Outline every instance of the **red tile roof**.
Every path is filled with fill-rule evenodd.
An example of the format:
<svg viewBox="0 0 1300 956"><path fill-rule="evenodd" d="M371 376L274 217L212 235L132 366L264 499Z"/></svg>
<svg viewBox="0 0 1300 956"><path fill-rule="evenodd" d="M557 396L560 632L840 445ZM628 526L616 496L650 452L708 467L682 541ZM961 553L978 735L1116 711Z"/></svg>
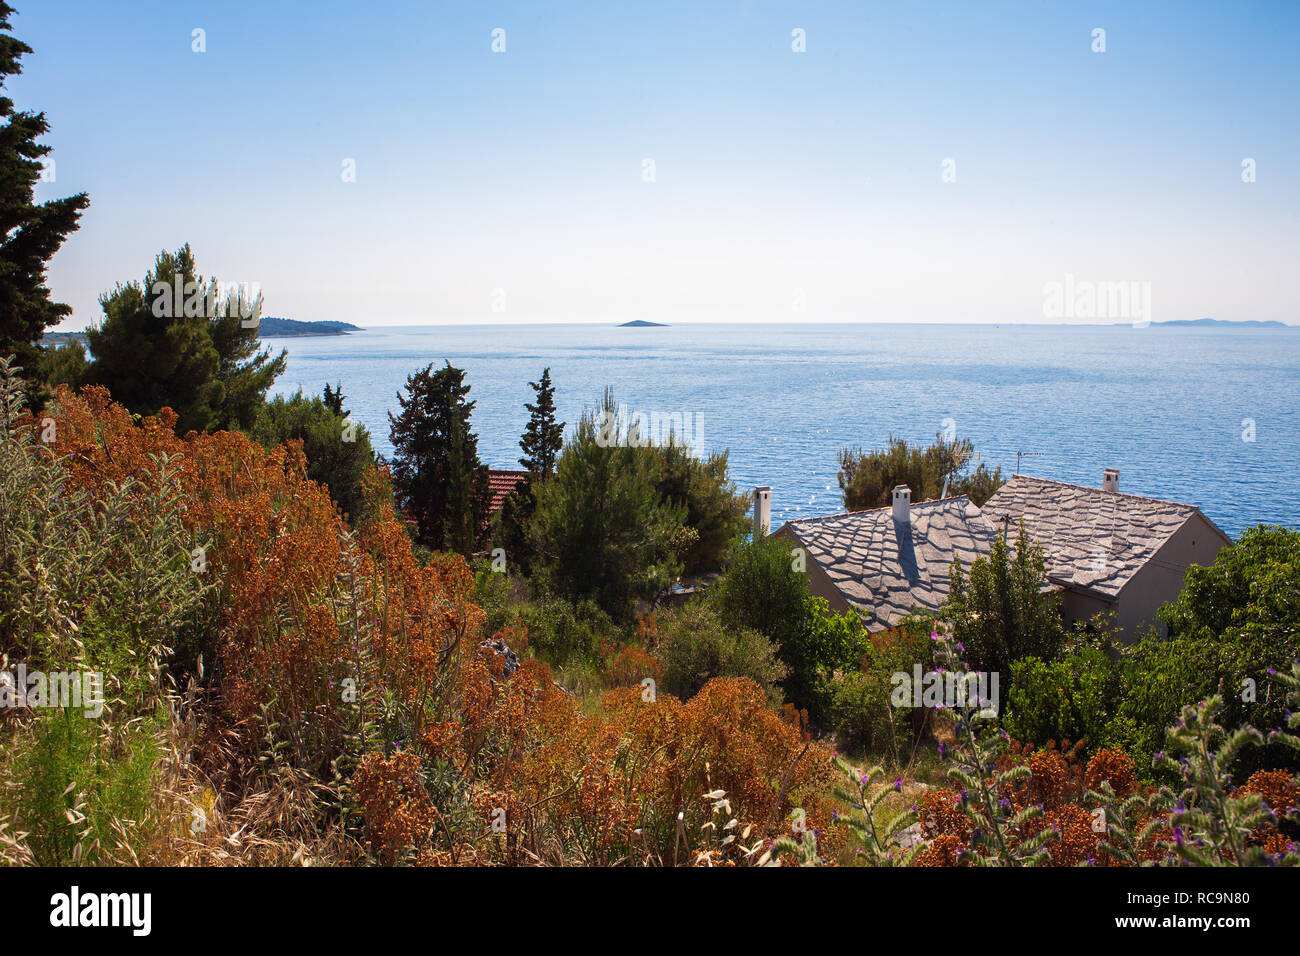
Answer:
<svg viewBox="0 0 1300 956"><path fill-rule="evenodd" d="M529 476L527 471L519 470L489 469L489 489L490 495L489 514L495 513L502 505L507 495Z"/></svg>

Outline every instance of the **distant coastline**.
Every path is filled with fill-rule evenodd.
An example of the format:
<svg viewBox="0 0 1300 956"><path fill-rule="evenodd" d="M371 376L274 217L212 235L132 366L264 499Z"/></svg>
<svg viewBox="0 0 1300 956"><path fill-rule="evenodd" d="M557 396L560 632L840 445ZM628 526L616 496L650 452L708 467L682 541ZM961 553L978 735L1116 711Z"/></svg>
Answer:
<svg viewBox="0 0 1300 956"><path fill-rule="evenodd" d="M1274 320L1225 320L1210 318L1185 319L1150 322L1154 326L1187 327L1220 327L1284 329L1298 327ZM1131 325L1127 323L1114 323L1118 325Z"/></svg>
<svg viewBox="0 0 1300 956"><path fill-rule="evenodd" d="M364 331L363 329L349 323L338 321L305 321L276 317L263 317L260 321L258 328L260 337L285 337L347 334L356 331Z"/></svg>
<svg viewBox="0 0 1300 956"><path fill-rule="evenodd" d="M360 327L342 321L305 321L276 317L262 317L258 326L259 337L292 337L341 335L364 330ZM49 347L59 347L75 342L87 345L87 334L84 330L72 332L48 332L44 335L41 345Z"/></svg>
<svg viewBox="0 0 1300 956"><path fill-rule="evenodd" d="M645 320L634 320L619 324L617 327L623 328L626 327L668 327L663 323L658 323Z"/></svg>
<svg viewBox="0 0 1300 956"><path fill-rule="evenodd" d="M78 331L76 332L46 332L42 339L41 345L47 347L56 347L63 346L75 341L85 345L87 339L85 331Z"/></svg>

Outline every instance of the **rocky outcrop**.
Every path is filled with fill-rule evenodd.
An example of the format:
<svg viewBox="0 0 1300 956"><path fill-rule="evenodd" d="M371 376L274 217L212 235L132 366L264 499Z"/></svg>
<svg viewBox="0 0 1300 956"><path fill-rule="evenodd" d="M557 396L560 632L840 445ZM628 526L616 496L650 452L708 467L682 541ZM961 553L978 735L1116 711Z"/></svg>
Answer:
<svg viewBox="0 0 1300 956"><path fill-rule="evenodd" d="M520 661L518 655L509 647L504 638L497 637L485 640L479 646L479 655L485 657L489 654L494 654L502 658L504 662L503 676L508 679L520 668Z"/></svg>

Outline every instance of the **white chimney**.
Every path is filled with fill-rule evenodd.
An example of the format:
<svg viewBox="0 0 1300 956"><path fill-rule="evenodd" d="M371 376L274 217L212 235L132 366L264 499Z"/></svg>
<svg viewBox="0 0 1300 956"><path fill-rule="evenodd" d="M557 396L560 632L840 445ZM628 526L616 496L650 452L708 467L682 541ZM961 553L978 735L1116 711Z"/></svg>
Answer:
<svg viewBox="0 0 1300 956"><path fill-rule="evenodd" d="M898 485L893 490L892 496L893 518L897 522L907 525L910 521L910 498L911 492L909 487L905 485Z"/></svg>
<svg viewBox="0 0 1300 956"><path fill-rule="evenodd" d="M759 486L754 489L753 496L753 540L758 541L770 534L770 486Z"/></svg>
<svg viewBox="0 0 1300 956"><path fill-rule="evenodd" d="M1104 472L1102 490L1110 492L1118 492L1118 487L1119 473L1117 469L1111 468L1106 468Z"/></svg>

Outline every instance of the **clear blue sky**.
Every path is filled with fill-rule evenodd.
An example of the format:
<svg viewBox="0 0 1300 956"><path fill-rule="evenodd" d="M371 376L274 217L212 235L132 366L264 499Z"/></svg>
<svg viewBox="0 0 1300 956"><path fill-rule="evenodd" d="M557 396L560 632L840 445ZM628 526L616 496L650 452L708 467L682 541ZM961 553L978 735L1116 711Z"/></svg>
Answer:
<svg viewBox="0 0 1300 956"><path fill-rule="evenodd" d="M88 190L92 206L51 267L51 288L76 310L66 329L98 320L97 295L118 281L142 277L158 250L191 242L204 274L262 285L267 314L372 324L715 319L1043 322L1044 282L1064 279L1150 282L1153 317L1300 320L1300 2L788 2L518 3L15 0L15 33L36 50L8 88L19 106L47 111L57 179L40 196ZM1241 182L1241 161L1256 160L1257 182ZM506 30L506 53L491 52L493 28ZM1106 29L1106 53L1093 53L1092 30ZM206 53L191 52L193 29L206 31ZM791 51L793 29L806 30L806 53ZM956 182L941 182L941 162L955 160ZM341 181L342 162L355 159L356 183ZM643 159L655 161L656 182L643 182Z"/></svg>

